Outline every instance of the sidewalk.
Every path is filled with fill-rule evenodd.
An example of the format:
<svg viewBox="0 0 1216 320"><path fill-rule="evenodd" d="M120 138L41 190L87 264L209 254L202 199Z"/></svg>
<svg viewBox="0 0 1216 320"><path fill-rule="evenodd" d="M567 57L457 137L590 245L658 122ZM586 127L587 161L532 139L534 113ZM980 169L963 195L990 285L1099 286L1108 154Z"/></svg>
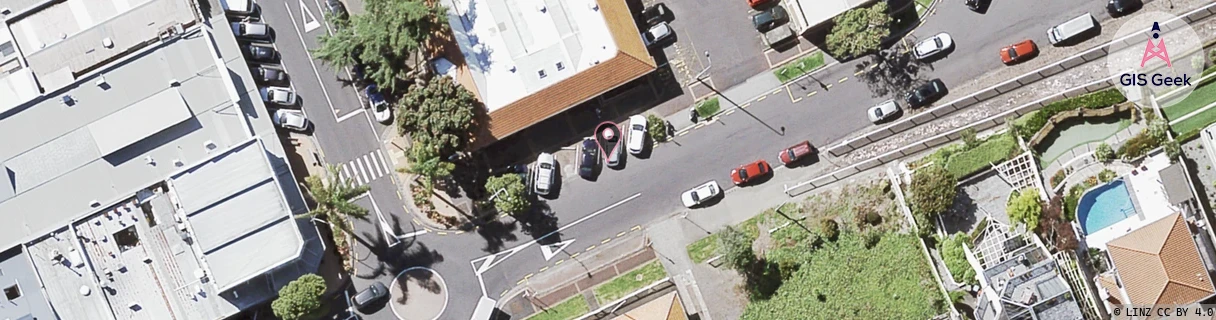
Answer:
<svg viewBox="0 0 1216 320"><path fill-rule="evenodd" d="M565 259L562 263L537 276L526 277L523 283L513 288L500 300L499 308L514 318L522 318L551 308L569 298L581 295L588 305L588 310L597 310L600 306L593 290L596 286L652 261L657 257L654 251L646 245L647 239L639 233L635 235L613 242L590 254L584 256L577 252L572 253L563 251L555 259Z"/></svg>

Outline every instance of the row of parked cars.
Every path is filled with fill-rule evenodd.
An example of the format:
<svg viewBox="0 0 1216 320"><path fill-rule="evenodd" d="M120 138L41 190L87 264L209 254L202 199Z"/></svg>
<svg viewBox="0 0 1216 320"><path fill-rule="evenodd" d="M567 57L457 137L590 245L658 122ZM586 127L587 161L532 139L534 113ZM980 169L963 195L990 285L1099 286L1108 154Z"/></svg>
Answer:
<svg viewBox="0 0 1216 320"><path fill-rule="evenodd" d="M754 162L742 165L731 170L730 175L731 181L738 186L742 186L754 183L758 183L772 174L773 169L767 161L761 159ZM715 180L710 180L681 194L680 198L682 203L690 209L704 204L722 195L722 189ZM777 157L784 166L793 166L809 160L815 155L816 149L809 141L804 141L779 151Z"/></svg>
<svg viewBox="0 0 1216 320"><path fill-rule="evenodd" d="M299 110L298 98L294 90L290 88L290 77L282 66L277 63L279 56L273 45L273 30L260 19L256 4L247 3L247 10L229 10L228 15L237 21L231 22L231 27L249 64L250 71L259 87L259 94L264 102L273 105L270 109L272 124L280 128L300 132L309 132L313 126L303 112Z"/></svg>

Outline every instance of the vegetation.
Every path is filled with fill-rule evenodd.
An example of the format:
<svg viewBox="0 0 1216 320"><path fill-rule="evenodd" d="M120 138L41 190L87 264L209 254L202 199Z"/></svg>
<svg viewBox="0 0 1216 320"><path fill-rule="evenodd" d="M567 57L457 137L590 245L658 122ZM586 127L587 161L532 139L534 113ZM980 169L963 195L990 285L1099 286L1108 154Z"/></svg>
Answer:
<svg viewBox="0 0 1216 320"><path fill-rule="evenodd" d="M718 96L702 101L695 107L697 113L700 118L705 119L717 114L720 109L719 100Z"/></svg>
<svg viewBox="0 0 1216 320"><path fill-rule="evenodd" d="M474 110L479 106L479 102L467 89L456 83L449 77L438 77L422 86L414 86L399 100L397 117L401 134L410 133L415 144L421 144L436 148L441 156L463 149L472 136L474 127Z"/></svg>
<svg viewBox="0 0 1216 320"><path fill-rule="evenodd" d="M314 203L314 207L306 213L297 216L297 218L312 218L324 220L331 226L348 233L353 233L352 229L348 222L348 218L366 219L368 210L349 201L355 197L368 191L368 185L353 187L350 179L344 179L340 177L337 166L327 165L328 174L323 178L317 175L308 176L305 180L305 186L308 194Z"/></svg>
<svg viewBox="0 0 1216 320"><path fill-rule="evenodd" d="M975 148L979 146L981 141L977 140L976 132L973 127L968 127L960 132L961 137L964 143L965 148L970 150Z"/></svg>
<svg viewBox="0 0 1216 320"><path fill-rule="evenodd" d="M1051 185L1053 188L1060 185L1066 177L1066 174L1064 170L1058 170L1051 176L1050 181Z"/></svg>
<svg viewBox="0 0 1216 320"><path fill-rule="evenodd" d="M407 157L411 166L404 171L421 176L425 189L430 190L434 181L440 178L450 176L455 167L453 163L444 161L440 158L438 149L431 145L415 142L410 148Z"/></svg>
<svg viewBox="0 0 1216 320"><path fill-rule="evenodd" d="M1160 142L1151 136L1147 129L1127 140L1124 144L1120 146L1116 153L1125 160L1131 160L1139 158L1158 146Z"/></svg>
<svg viewBox="0 0 1216 320"><path fill-rule="evenodd" d="M1105 253L1101 250L1096 248L1089 248L1087 252L1089 257L1089 263L1097 273L1103 273L1107 271L1109 266L1105 257Z"/></svg>
<svg viewBox="0 0 1216 320"><path fill-rule="evenodd" d="M1028 230L1037 230L1041 219L1043 208L1039 197L1037 188L1030 188L1020 192L1015 196L1011 198L1007 210L1010 219L1017 223L1021 223L1026 224Z"/></svg>
<svg viewBox="0 0 1216 320"><path fill-rule="evenodd" d="M726 266L739 272L745 274L758 259L751 248L752 244L755 240L755 236L749 235L731 226L727 226L722 231L718 232L719 247L722 248L722 260Z"/></svg>
<svg viewBox="0 0 1216 320"><path fill-rule="evenodd" d="M966 259L964 249L964 245L971 239L966 233L955 233L939 243L939 248L943 261L953 277L954 282L974 285L978 284L975 271Z"/></svg>
<svg viewBox="0 0 1216 320"><path fill-rule="evenodd" d="M1182 151L1179 144L1177 140L1166 140L1162 145L1165 153L1170 159L1170 163L1176 163L1182 155Z"/></svg>
<svg viewBox="0 0 1216 320"><path fill-rule="evenodd" d="M807 73L818 69L824 65L824 57L820 50L805 57L781 66L775 70L773 72L780 82L784 83L793 80Z"/></svg>
<svg viewBox="0 0 1216 320"><path fill-rule="evenodd" d="M869 7L860 7L849 10L833 19L834 25L827 36L827 51L837 58L859 56L879 49L882 40L889 36L891 20L887 13L888 7L885 2L879 2Z"/></svg>
<svg viewBox="0 0 1216 320"><path fill-rule="evenodd" d="M1164 104L1162 110L1167 119L1176 120L1201 108L1216 101L1216 85L1202 84L1196 84L1196 86L1190 94L1180 100L1172 99ZM1216 71L1216 68L1211 69Z"/></svg>
<svg viewBox="0 0 1216 320"><path fill-rule="evenodd" d="M273 312L279 319L290 320L302 319L310 316L314 316L323 309L321 298L326 289L325 281L320 276L313 274L306 274L291 282L279 290L278 297L272 302L271 307Z"/></svg>
<svg viewBox="0 0 1216 320"><path fill-rule="evenodd" d="M665 120L662 118L654 114L648 114L646 118L647 122L648 133L653 141L658 142L663 142L668 140L668 128Z"/></svg>
<svg viewBox="0 0 1216 320"><path fill-rule="evenodd" d="M532 320L563 320L574 319L589 312L589 307L582 295L576 295L546 309L525 319Z"/></svg>
<svg viewBox="0 0 1216 320"><path fill-rule="evenodd" d="M1052 197L1045 209L1039 223L1040 229L1036 232L1057 250L1065 251L1070 250L1075 250L1078 246L1078 241L1072 226L1063 216L1064 211L1063 207L1065 200L1058 195Z"/></svg>
<svg viewBox="0 0 1216 320"><path fill-rule="evenodd" d="M1097 160L1104 163L1107 163L1114 159L1115 154L1113 149L1106 143L1102 141L1097 147L1094 152L1094 155Z"/></svg>
<svg viewBox="0 0 1216 320"><path fill-rule="evenodd" d="M397 92L399 80L408 78L414 64L422 63L417 59L430 41L447 28L447 11L439 2L414 0L366 0L363 5L367 14L353 15L346 19L331 19L338 27L331 34L323 33L317 38L322 47L312 51L315 57L337 68L351 67L361 63L369 80L390 92Z"/></svg>
<svg viewBox="0 0 1216 320"><path fill-rule="evenodd" d="M1051 103L1039 110L1025 115L1018 119L1012 122L1013 131L1025 140L1030 140L1033 135L1043 128L1051 117L1061 112L1082 108L1096 109L1107 107L1127 100L1117 88L1111 88L1072 98L1065 99Z"/></svg>
<svg viewBox="0 0 1216 320"><path fill-rule="evenodd" d="M710 235L688 245L686 249L690 258L696 263L701 263L718 254L722 254L719 245L719 232ZM766 221L774 216L775 214L773 209L769 209L735 226L735 228L753 238L757 237L760 231L758 225L761 221ZM784 212L792 211L797 206L794 204L786 204L782 206Z"/></svg>
<svg viewBox="0 0 1216 320"><path fill-rule="evenodd" d="M1113 171L1109 169L1103 169L1098 175L1098 180L1103 183L1109 182L1110 181L1117 177L1117 174Z"/></svg>
<svg viewBox="0 0 1216 320"><path fill-rule="evenodd" d="M919 227L919 233L923 236L931 234L934 224L934 217L950 208L953 203L956 193L957 180L954 175L941 166L937 165L930 165L919 169L914 173L909 187L910 197L910 206Z"/></svg>
<svg viewBox="0 0 1216 320"><path fill-rule="evenodd" d="M1076 221L1076 211L1079 200L1082 194L1086 188L1082 185L1078 184L1070 188L1066 194L1063 201L1063 211L1062 215L1065 220L1070 221Z"/></svg>
<svg viewBox="0 0 1216 320"><path fill-rule="evenodd" d="M820 233L826 240L833 241L837 241L840 232L839 224L835 220L831 219L823 219L820 225Z"/></svg>
<svg viewBox="0 0 1216 320"><path fill-rule="evenodd" d="M531 204L530 198L526 194L526 186L523 180L523 176L519 174L507 174L500 176L488 177L485 186L486 191L497 195L493 200L495 209L500 213L516 216L525 212L530 208Z"/></svg>
<svg viewBox="0 0 1216 320"><path fill-rule="evenodd" d="M973 148L968 148L963 151L952 154L945 163L946 169L957 178L965 177L971 175L989 168L992 164L1002 162L1018 152L1018 144L1012 135L1006 134L1000 134L987 139Z"/></svg>
<svg viewBox="0 0 1216 320"><path fill-rule="evenodd" d="M655 260L638 268L618 276L593 289L598 302L602 305L619 299L635 291L653 283L665 277L666 273L659 261Z"/></svg>

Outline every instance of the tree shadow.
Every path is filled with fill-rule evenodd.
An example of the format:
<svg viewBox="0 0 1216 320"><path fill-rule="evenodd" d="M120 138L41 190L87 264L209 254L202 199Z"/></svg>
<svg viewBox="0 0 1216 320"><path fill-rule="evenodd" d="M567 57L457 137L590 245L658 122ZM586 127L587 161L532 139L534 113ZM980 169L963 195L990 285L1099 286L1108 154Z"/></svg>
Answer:
<svg viewBox="0 0 1216 320"><path fill-rule="evenodd" d="M443 290L442 285L436 280L435 273L429 270L417 269L404 273L404 277L394 278L394 284L398 286L402 293L400 297L395 302L399 304L407 304L409 297L409 288L408 283L412 281L420 287L430 293L437 294Z"/></svg>
<svg viewBox="0 0 1216 320"><path fill-rule="evenodd" d="M362 237L356 236L354 238L368 248L371 254L376 257L378 262L374 268L365 273L354 275L364 279L373 279L383 276L395 276L402 271L411 267L428 267L437 263L444 261L444 257L436 250L430 248L424 243L420 243L414 238L404 239L394 245L389 243L383 232L363 232ZM404 234L400 219L394 214L391 218L391 233L395 235Z"/></svg>
<svg viewBox="0 0 1216 320"><path fill-rule="evenodd" d="M546 245L556 243L561 241L561 234L556 232L559 228L558 223L558 219L552 209L546 202L540 201L534 201L532 206L527 212L524 217L517 217L522 232L529 235L541 245Z"/></svg>
<svg viewBox="0 0 1216 320"><path fill-rule="evenodd" d="M901 54L895 49L887 49L870 56L868 60L859 62L855 66L855 71L861 72L859 78L869 87L873 97L882 97L894 93L908 92L918 81L922 67L931 66L915 59L911 54Z"/></svg>
<svg viewBox="0 0 1216 320"><path fill-rule="evenodd" d="M519 227L513 222L508 223L504 222L499 219L493 219L482 224L477 228L477 232L482 238L486 240L486 246L481 250L488 253L497 253L503 250L507 241L514 241L518 239L514 233Z"/></svg>

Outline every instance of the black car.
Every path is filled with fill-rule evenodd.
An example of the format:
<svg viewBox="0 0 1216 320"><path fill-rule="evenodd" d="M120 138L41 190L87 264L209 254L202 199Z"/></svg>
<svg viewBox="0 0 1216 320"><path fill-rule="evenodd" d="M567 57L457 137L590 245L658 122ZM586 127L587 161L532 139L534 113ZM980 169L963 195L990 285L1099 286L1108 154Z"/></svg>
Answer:
<svg viewBox="0 0 1216 320"><path fill-rule="evenodd" d="M1142 6L1142 0L1109 0L1106 7L1108 13L1112 16L1120 16L1125 15L1134 11Z"/></svg>
<svg viewBox="0 0 1216 320"><path fill-rule="evenodd" d="M288 81L288 75L281 67L270 65L260 64L260 65L251 65L251 71L258 82L267 83L282 83Z"/></svg>
<svg viewBox="0 0 1216 320"><path fill-rule="evenodd" d="M587 138L582 141L582 151L579 168L579 175L585 179L589 180L594 178L595 172L599 165L600 159L598 146L594 139Z"/></svg>
<svg viewBox="0 0 1216 320"><path fill-rule="evenodd" d="M325 0L325 8L328 14L335 17L340 18L347 18L347 11L343 3L338 0Z"/></svg>
<svg viewBox="0 0 1216 320"><path fill-rule="evenodd" d="M388 289L382 282L375 282L367 288L361 291L351 298L351 302L354 307L359 310L364 310L368 306L384 298L388 295Z"/></svg>
<svg viewBox="0 0 1216 320"><path fill-rule="evenodd" d="M966 6L971 10L977 12L983 12L991 0L965 0Z"/></svg>
<svg viewBox="0 0 1216 320"><path fill-rule="evenodd" d="M947 94L947 89L943 82L939 79L934 79L914 89L906 94L905 100L913 108L927 105L933 102Z"/></svg>
<svg viewBox="0 0 1216 320"><path fill-rule="evenodd" d="M753 24L756 30L762 32L766 32L775 28L776 27L781 25L788 21L788 15L784 8L780 6L776 6L760 12L752 16Z"/></svg>
<svg viewBox="0 0 1216 320"><path fill-rule="evenodd" d="M642 15L648 26L649 25L655 25L661 22L670 22L674 20L674 16L670 10L665 4L660 2L643 9Z"/></svg>
<svg viewBox="0 0 1216 320"><path fill-rule="evenodd" d="M272 45L251 43L249 44L243 44L241 48L246 57L251 60L266 62L273 62L277 57L277 53Z"/></svg>

